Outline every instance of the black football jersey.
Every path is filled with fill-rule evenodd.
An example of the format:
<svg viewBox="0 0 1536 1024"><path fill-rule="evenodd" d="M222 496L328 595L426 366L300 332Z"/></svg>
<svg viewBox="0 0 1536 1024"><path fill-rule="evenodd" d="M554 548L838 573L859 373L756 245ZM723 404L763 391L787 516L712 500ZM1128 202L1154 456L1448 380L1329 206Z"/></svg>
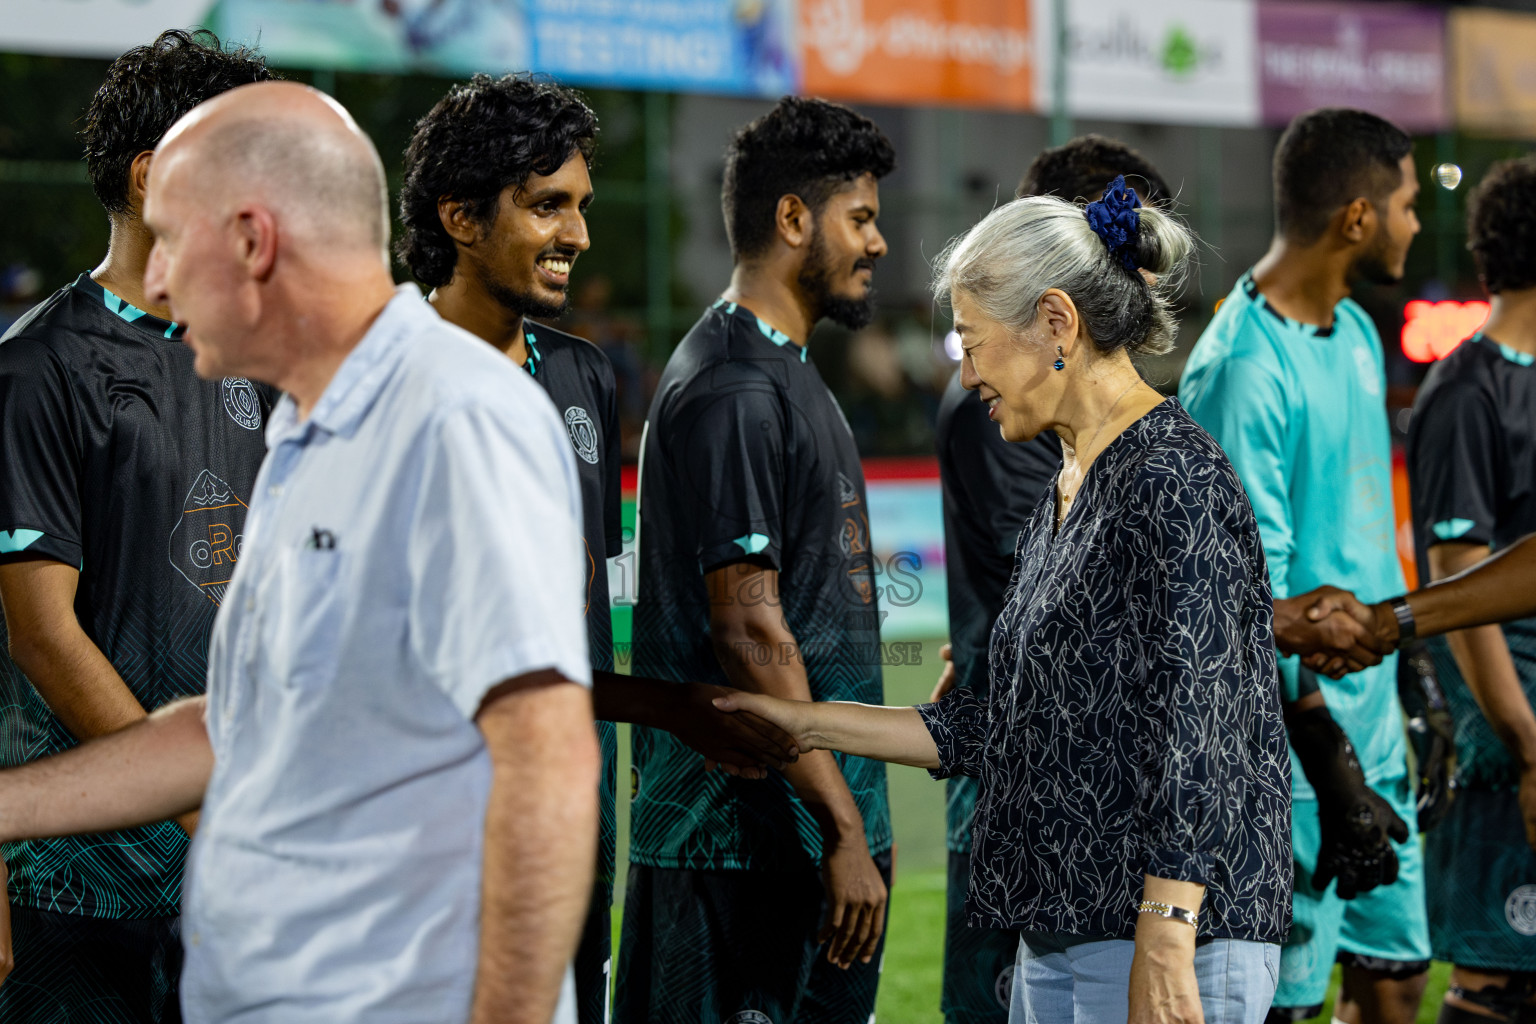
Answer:
<svg viewBox="0 0 1536 1024"><path fill-rule="evenodd" d="M634 672L679 681L728 682L711 645L706 573L735 562L752 561L778 571L783 615L797 643L814 699L882 703L878 599L863 471L852 432L806 350L741 306L721 300L705 313L671 355L650 409L640 471L638 600L634 621ZM788 867L820 858L820 830L782 777L751 782L704 770L704 759L664 732L639 727L634 731L635 799L632 811L631 860L652 866L709 869ZM891 837L883 763L838 754L839 765L863 818L872 854L890 848ZM754 657L794 657L792 652L761 650Z"/></svg>
<svg viewBox="0 0 1536 1024"><path fill-rule="evenodd" d="M581 490L588 593L586 617L591 667L595 671L614 671L614 655L607 559L622 552L620 434L617 413L615 377L609 359L596 345L550 327L524 320L528 357L523 368L547 391L564 423L574 452ZM600 828L597 885L610 903L615 876L617 823L616 806L617 731L614 722L596 722L602 757L600 781Z"/></svg>
<svg viewBox="0 0 1536 1024"><path fill-rule="evenodd" d="M45 557L80 569L75 612L84 630L147 710L205 690L208 637L241 549L246 504L265 450L264 425L273 397L271 390L244 379L201 380L177 327L131 306L83 274L14 323L0 343L0 562ZM174 822L124 832L4 844L12 898L29 907L106 917L176 915L187 838ZM0 764L13 765L66 749L76 743L0 645Z"/></svg>
<svg viewBox="0 0 1536 1024"><path fill-rule="evenodd" d="M566 426L576 460L580 480L583 511L583 535L587 548L588 593L587 618L591 663L594 670L614 670L612 626L606 559L622 553L620 428L618 423L615 376L610 361L597 345L547 326L524 320L528 357L525 367L551 398Z"/></svg>
<svg viewBox="0 0 1536 1024"><path fill-rule="evenodd" d="M1433 366L1417 394L1406 449L1417 557L1422 581L1428 582L1428 549L1435 544L1455 542L1487 545L1496 551L1536 531L1536 358L1478 333ZM1442 636L1427 642L1456 724L1457 782L1464 787L1511 786L1518 782L1518 766L1476 702ZM1536 700L1536 618L1503 623L1502 630L1527 699Z"/></svg>

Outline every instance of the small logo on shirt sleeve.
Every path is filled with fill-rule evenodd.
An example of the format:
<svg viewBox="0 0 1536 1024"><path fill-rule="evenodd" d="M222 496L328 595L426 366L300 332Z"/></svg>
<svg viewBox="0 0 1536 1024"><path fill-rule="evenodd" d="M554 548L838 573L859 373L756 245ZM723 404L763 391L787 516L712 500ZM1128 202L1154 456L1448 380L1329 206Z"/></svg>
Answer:
<svg viewBox="0 0 1536 1024"><path fill-rule="evenodd" d="M563 415L576 454L589 464L596 464L599 460L597 431L587 411L579 407L569 407Z"/></svg>
<svg viewBox="0 0 1536 1024"><path fill-rule="evenodd" d="M225 378L222 383L222 388L224 407L232 419L240 426L248 430L258 430L261 426L261 404L256 390L251 382L244 378Z"/></svg>
<svg viewBox="0 0 1536 1024"><path fill-rule="evenodd" d="M1438 522L1432 525L1432 532L1442 540L1453 540L1466 534L1477 524L1472 520L1461 518L1453 518Z"/></svg>

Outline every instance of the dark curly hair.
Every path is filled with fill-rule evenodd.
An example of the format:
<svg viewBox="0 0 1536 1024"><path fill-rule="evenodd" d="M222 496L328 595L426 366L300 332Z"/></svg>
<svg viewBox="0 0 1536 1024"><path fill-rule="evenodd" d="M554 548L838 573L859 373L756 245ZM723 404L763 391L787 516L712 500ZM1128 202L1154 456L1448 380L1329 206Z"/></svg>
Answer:
<svg viewBox="0 0 1536 1024"><path fill-rule="evenodd" d="M580 94L545 78L522 72L498 78L476 74L469 83L457 85L419 121L405 154L405 176L400 199L400 216L404 229L394 248L397 256L420 282L435 287L446 285L452 278L458 255L456 245L440 223L438 199L446 195L463 202L470 217L486 227L495 219L501 194L509 186L522 187L531 175L551 175L577 152L591 165L599 129L597 119Z"/></svg>
<svg viewBox="0 0 1536 1024"><path fill-rule="evenodd" d="M1536 155L1496 163L1470 195L1468 201L1468 245L1489 294L1536 288Z"/></svg>
<svg viewBox="0 0 1536 1024"><path fill-rule="evenodd" d="M1104 191L1117 175L1125 175L1128 185L1135 189L1144 204L1169 204L1172 200L1171 191L1159 172L1138 152L1124 143L1096 134L1086 134L1072 139L1063 145L1042 151L1029 166L1016 189L1015 198L1044 195L1056 196L1070 202L1099 200Z"/></svg>
<svg viewBox="0 0 1536 1024"><path fill-rule="evenodd" d="M769 112L738 130L727 147L721 205L732 250L736 261L763 253L773 236L776 206L784 195L795 194L816 214L843 185L867 173L879 180L895 169L895 153L887 137L872 121L846 107L819 99L786 96Z"/></svg>
<svg viewBox="0 0 1536 1024"><path fill-rule="evenodd" d="M1391 122L1362 110L1347 108L1321 108L1295 117L1282 135L1273 157L1273 174L1278 232L1305 245L1322 236L1335 212L1362 196L1381 210L1388 195L1402 184L1401 160L1412 152L1412 138Z"/></svg>
<svg viewBox="0 0 1536 1024"><path fill-rule="evenodd" d="M174 29L161 33L152 43L130 49L111 63L105 79L89 103L83 133L87 169L95 195L109 213L126 213L130 208L129 173L133 160L142 152L154 149L167 130L185 114L204 101L236 87L277 77L265 66L265 59L252 49L241 46L225 47L212 32Z"/></svg>

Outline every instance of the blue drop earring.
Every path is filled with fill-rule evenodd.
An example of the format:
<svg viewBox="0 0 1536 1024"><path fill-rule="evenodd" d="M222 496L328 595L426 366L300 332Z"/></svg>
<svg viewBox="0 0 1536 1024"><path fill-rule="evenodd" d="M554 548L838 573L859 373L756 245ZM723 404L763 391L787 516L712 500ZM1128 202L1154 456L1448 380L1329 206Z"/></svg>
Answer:
<svg viewBox="0 0 1536 1024"><path fill-rule="evenodd" d="M1058 356L1053 364L1053 368L1057 371L1063 370L1065 366L1062 347L1058 345Z"/></svg>

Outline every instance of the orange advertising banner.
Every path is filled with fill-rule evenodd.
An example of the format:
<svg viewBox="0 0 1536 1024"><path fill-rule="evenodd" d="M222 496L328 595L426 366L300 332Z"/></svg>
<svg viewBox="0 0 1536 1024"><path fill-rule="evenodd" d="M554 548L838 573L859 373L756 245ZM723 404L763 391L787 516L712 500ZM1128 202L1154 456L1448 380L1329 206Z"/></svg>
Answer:
<svg viewBox="0 0 1536 1024"><path fill-rule="evenodd" d="M1030 34L1029 0L800 0L805 93L830 98L893 104L940 104L1031 109L1034 89L1034 45Z"/></svg>

